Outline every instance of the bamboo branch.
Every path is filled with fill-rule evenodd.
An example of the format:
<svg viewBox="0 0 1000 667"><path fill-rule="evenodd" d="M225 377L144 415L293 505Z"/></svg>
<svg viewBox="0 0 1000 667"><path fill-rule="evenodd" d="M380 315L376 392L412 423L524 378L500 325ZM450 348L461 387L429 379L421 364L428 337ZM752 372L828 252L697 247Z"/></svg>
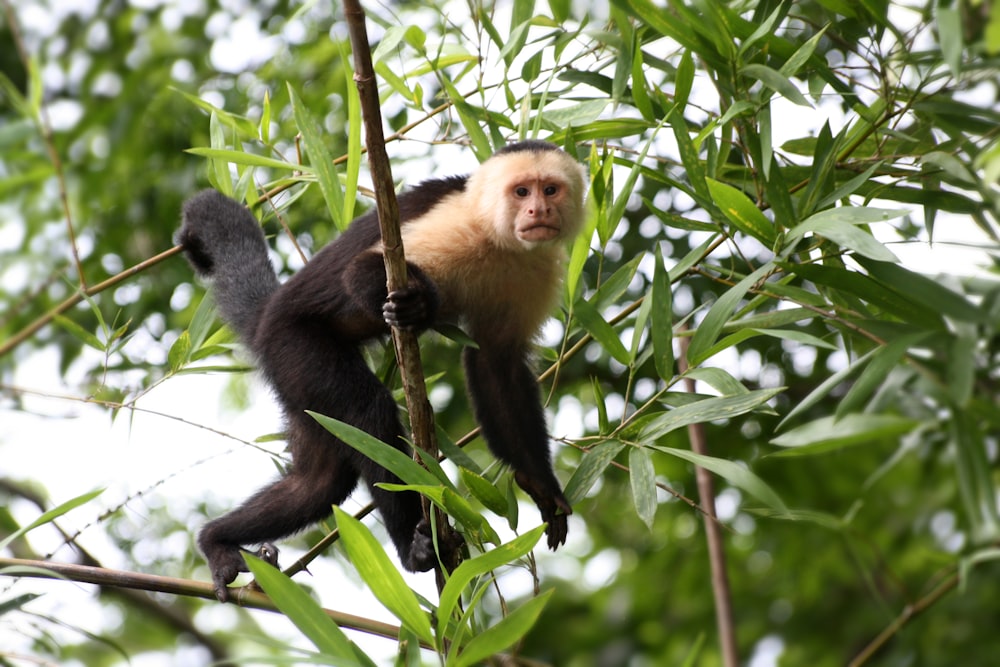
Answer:
<svg viewBox="0 0 1000 667"><path fill-rule="evenodd" d="M212 583L83 565L14 558L0 558L0 574L17 577L28 577L54 579L67 579L73 581L121 588L141 590L215 600L214 588ZM362 617L332 610L323 610L337 625L388 638L399 639L399 627ZM279 611L270 598L262 593L244 588L234 592L232 603L242 607L273 611Z"/></svg>
<svg viewBox="0 0 1000 667"><path fill-rule="evenodd" d="M344 0L344 12L349 31L355 67L354 79L358 89L366 138L365 142L372 178L380 227L388 288L389 293L407 286L406 266L399 222L399 214L390 164L386 153L379 100L365 23L365 14L358 0ZM416 332L398 330L393 326L392 336L410 420L411 436L416 447L434 457L438 455L434 415L427 394ZM447 538L450 529L440 512L437 517L440 537ZM456 563L456 553L441 553L446 566L450 571ZM441 545L455 544L455 539L443 539ZM425 516L429 516L429 507L425 500ZM443 581L439 576L439 584L443 586Z"/></svg>

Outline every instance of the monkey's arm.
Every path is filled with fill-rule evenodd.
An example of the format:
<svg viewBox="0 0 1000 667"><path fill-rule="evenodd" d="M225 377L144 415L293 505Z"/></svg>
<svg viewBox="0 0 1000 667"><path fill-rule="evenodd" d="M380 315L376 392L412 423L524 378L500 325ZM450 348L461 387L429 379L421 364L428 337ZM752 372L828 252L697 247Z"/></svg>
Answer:
<svg viewBox="0 0 1000 667"><path fill-rule="evenodd" d="M552 470L545 420L538 385L522 351L515 349L505 350L490 346L478 349L466 348L463 354L467 383L477 417L489 446L495 455L512 466L518 485L531 496L547 524L548 545L552 550L564 543L567 535L567 515L573 513Z"/></svg>
<svg viewBox="0 0 1000 667"><path fill-rule="evenodd" d="M354 257L343 274L346 290L357 313L364 318L365 324L381 334L388 333L388 325L421 332L433 325L437 316L439 304L439 295L436 287L423 271L413 264L407 263L407 287L387 293L384 260L381 254L370 252Z"/></svg>

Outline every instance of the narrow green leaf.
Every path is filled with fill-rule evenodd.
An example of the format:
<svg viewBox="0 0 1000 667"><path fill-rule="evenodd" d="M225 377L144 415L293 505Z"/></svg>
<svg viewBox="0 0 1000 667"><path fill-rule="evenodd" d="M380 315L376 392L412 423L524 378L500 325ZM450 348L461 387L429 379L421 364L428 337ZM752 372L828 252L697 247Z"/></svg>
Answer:
<svg viewBox="0 0 1000 667"><path fill-rule="evenodd" d="M935 3L938 34L943 59L954 77L960 77L962 69L961 65L962 53L964 45L961 14L958 6L950 7L940 3Z"/></svg>
<svg viewBox="0 0 1000 667"><path fill-rule="evenodd" d="M858 262L876 281L885 285L895 291L917 299L929 309L960 321L975 323L982 322L986 316L983 309L971 303L965 296L946 287L939 281L893 263L873 261L863 258L858 258Z"/></svg>
<svg viewBox="0 0 1000 667"><path fill-rule="evenodd" d="M845 206L821 211L811 216L789 231L786 236L786 247L806 234L810 233L824 237L848 249L867 257L878 261L897 262L898 258L867 231L859 229L856 225L882 221L903 215L908 211Z"/></svg>
<svg viewBox="0 0 1000 667"><path fill-rule="evenodd" d="M655 116L653 106L647 90L647 84L643 68L643 62L641 45L637 39L633 47L634 51L631 74L632 86L632 96L633 104L647 121L655 122Z"/></svg>
<svg viewBox="0 0 1000 667"><path fill-rule="evenodd" d="M655 367L660 377L665 380L672 378L674 373L674 357L672 344L673 322L672 292L668 274L664 266L658 245L654 252L654 271L651 290L652 304L650 318L650 327Z"/></svg>
<svg viewBox="0 0 1000 667"><path fill-rule="evenodd" d="M354 448L397 476L407 484L434 486L441 486L441 481L405 453L359 429L343 422L311 411L306 411L327 430L346 444Z"/></svg>
<svg viewBox="0 0 1000 667"><path fill-rule="evenodd" d="M614 329L589 302L584 299L579 299L573 307L573 314L584 327L603 348L617 361L623 365L627 366L631 364L632 360L627 350Z"/></svg>
<svg viewBox="0 0 1000 667"><path fill-rule="evenodd" d="M633 500L639 518L652 530L657 506L657 493L655 483L655 471L649 450L642 447L632 447L629 451L630 482Z"/></svg>
<svg viewBox="0 0 1000 667"><path fill-rule="evenodd" d="M270 168L291 171L300 171L311 173L314 169L308 165L301 165L259 155L230 149L222 149L198 147L186 149L186 152L215 159L224 164L228 162L239 165ZM226 174L226 181L230 181L227 169Z"/></svg>
<svg viewBox="0 0 1000 667"><path fill-rule="evenodd" d="M101 352L105 352L107 345L93 333L85 329L73 320L62 315L57 314L52 318L58 325L80 341L92 348Z"/></svg>
<svg viewBox="0 0 1000 667"><path fill-rule="evenodd" d="M839 370L825 380L807 396L796 404L777 426L775 430L779 431L796 416L812 408L849 377L865 366L880 348L875 348L857 359L846 367Z"/></svg>
<svg viewBox="0 0 1000 667"><path fill-rule="evenodd" d="M245 560L256 581L284 615L325 655L335 659L338 665L371 667L375 665L346 635L340 628L324 611L321 606L298 585L279 570L259 558L246 554Z"/></svg>
<svg viewBox="0 0 1000 667"><path fill-rule="evenodd" d="M348 225L354 218L359 176L362 160L362 150L361 129L363 125L360 100L360 93L353 79L353 70L345 66L344 71L346 87L346 97L348 114L347 123L347 164L343 196L343 207L342 220ZM350 62L345 42L338 42L341 53L341 62L346 63Z"/></svg>
<svg viewBox="0 0 1000 667"><path fill-rule="evenodd" d="M687 123L684 118L682 111L675 107L669 115L669 122L674 134L683 165L691 185L697 194L706 202L712 199L706 180L706 173L704 164L699 158L698 148L692 140Z"/></svg>
<svg viewBox="0 0 1000 667"><path fill-rule="evenodd" d="M492 483L483 477L465 468L459 467L460 477L473 496L493 512L501 516L506 516L507 508L507 500Z"/></svg>
<svg viewBox="0 0 1000 667"><path fill-rule="evenodd" d="M737 305L749 289L766 276L775 266L767 262L723 294L713 305L693 335L688 350L688 365L694 367L706 359L708 350L716 341L724 326L732 315Z"/></svg>
<svg viewBox="0 0 1000 667"><path fill-rule="evenodd" d="M819 42L823 37L829 25L825 25L808 40L798 48L794 54L782 65L779 71L779 73L787 77L795 76L803 66L807 63L814 53Z"/></svg>
<svg viewBox="0 0 1000 667"><path fill-rule="evenodd" d="M691 51L686 49L682 54L677 69L675 80L674 100L678 108L683 110L687 103L693 83L695 73L695 69L692 56Z"/></svg>
<svg viewBox="0 0 1000 667"><path fill-rule="evenodd" d="M411 631L428 644L434 644L429 615L421 609L417 597L406 584L402 576L393 566L381 545L362 523L335 505L333 508L342 543L351 561L376 598Z"/></svg>
<svg viewBox="0 0 1000 667"><path fill-rule="evenodd" d="M269 91L265 90L262 105L262 112L259 127L259 135L263 144L270 144L270 138L271 108Z"/></svg>
<svg viewBox="0 0 1000 667"><path fill-rule="evenodd" d="M570 505L574 505L583 499L597 480L624 447L624 443L616 440L608 440L597 445L585 453L564 490L564 494Z"/></svg>
<svg viewBox="0 0 1000 667"><path fill-rule="evenodd" d="M0 541L0 550L4 549L15 540L37 527L48 523L75 508L85 504L104 492L105 488L100 488L77 496L63 503L52 509L45 512L29 524L15 531Z"/></svg>
<svg viewBox="0 0 1000 667"><path fill-rule="evenodd" d="M350 221L343 218L345 208L344 199L337 168L324 141L322 129L319 123L307 109L290 83L288 89L295 123L302 137L303 143L311 165L316 174L316 179L324 198L331 219L339 230L345 230Z"/></svg>
<svg viewBox="0 0 1000 667"><path fill-rule="evenodd" d="M833 416L823 417L795 428L770 440L771 444L785 449L770 456L800 456L824 453L883 439L894 439L910 431L920 423L914 420L887 414L864 414L854 413L838 419Z"/></svg>
<svg viewBox="0 0 1000 667"><path fill-rule="evenodd" d="M468 584L475 578L522 558L534 548L545 531L545 525L540 525L533 529L503 545L461 563L450 575L441 592L437 613L438 635L444 636L447 625L456 609L462 594Z"/></svg>
<svg viewBox="0 0 1000 667"><path fill-rule="evenodd" d="M929 332L917 332L897 337L886 345L876 350L871 359L851 388L837 406L835 413L837 419L843 418L851 413L862 410L871 394L884 382L889 373L899 365L900 361L911 347L928 337Z"/></svg>
<svg viewBox="0 0 1000 667"><path fill-rule="evenodd" d="M769 248L773 246L776 238L776 233L773 224L743 192L725 183L708 178L706 182L713 199L723 213L737 229L759 240Z"/></svg>
<svg viewBox="0 0 1000 667"><path fill-rule="evenodd" d="M196 147L187 151L197 155L200 151L207 150L223 154L203 154L209 158L208 167L208 175L209 181L214 188L223 194L233 196L233 187L228 166L229 158L223 155L233 155L237 157L242 157L243 153L226 150L225 131L219 119L219 114L213 110L210 116L210 135L211 149L207 149Z"/></svg>
<svg viewBox="0 0 1000 667"><path fill-rule="evenodd" d="M754 390L732 396L713 397L697 401L662 413L645 423L640 432L640 439L644 441L653 441L658 440L673 431L692 424L732 418L759 408L776 395L782 392L784 388Z"/></svg>
<svg viewBox="0 0 1000 667"><path fill-rule="evenodd" d="M791 81L791 80L781 73L763 64L752 63L743 66L740 70L741 74L758 80L766 87L775 91L794 104L812 108L811 104Z"/></svg>
<svg viewBox="0 0 1000 667"><path fill-rule="evenodd" d="M1000 518L997 507L998 490L993 475L994 466L990 462L987 443L984 439L982 430L975 422L976 418L968 412L958 411L950 423L950 435L955 451L955 463L958 479L957 485L971 530L972 540L977 543L995 542L1000 534Z"/></svg>
<svg viewBox="0 0 1000 667"><path fill-rule="evenodd" d="M188 331L183 331L174 342L171 346L168 355L168 363L171 371L175 372L189 361L192 349L192 344L190 335Z"/></svg>
<svg viewBox="0 0 1000 667"><path fill-rule="evenodd" d="M758 476L745 467L732 461L709 456L702 455L686 450L650 445L657 450L688 461L721 477L733 486L741 489L760 501L779 514L788 514L788 509L775 491Z"/></svg>
<svg viewBox="0 0 1000 667"><path fill-rule="evenodd" d="M478 665L491 656L508 648L522 639L535 624L554 589L550 589L523 603L498 623L472 637L459 655L456 663L457 667L467 667Z"/></svg>

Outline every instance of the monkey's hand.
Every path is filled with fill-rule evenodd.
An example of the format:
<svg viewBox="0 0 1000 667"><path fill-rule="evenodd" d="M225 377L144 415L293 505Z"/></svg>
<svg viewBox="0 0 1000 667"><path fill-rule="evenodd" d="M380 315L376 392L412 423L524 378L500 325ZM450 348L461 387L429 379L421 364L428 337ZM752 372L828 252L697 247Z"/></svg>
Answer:
<svg viewBox="0 0 1000 667"><path fill-rule="evenodd" d="M420 331L429 327L433 322L437 307L437 301L434 294L423 287L423 286L411 286L393 291L388 294L382 309L383 318L389 326L411 331Z"/></svg>
<svg viewBox="0 0 1000 667"><path fill-rule="evenodd" d="M532 498L539 510L542 518L547 524L546 533L548 546L552 551L565 542L568 532L567 515L572 514L571 507L556 483L554 489L542 484L519 471L515 471L515 481Z"/></svg>

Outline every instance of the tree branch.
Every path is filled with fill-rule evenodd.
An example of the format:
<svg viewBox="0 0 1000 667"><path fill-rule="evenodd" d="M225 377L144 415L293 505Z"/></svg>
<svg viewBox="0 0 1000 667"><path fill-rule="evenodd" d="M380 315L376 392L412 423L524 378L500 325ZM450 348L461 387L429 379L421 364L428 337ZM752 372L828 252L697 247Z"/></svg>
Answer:
<svg viewBox="0 0 1000 667"><path fill-rule="evenodd" d="M212 583L82 565L13 558L0 558L0 574L16 577L27 577L53 579L67 579L73 581L121 588L142 590L215 600L215 595ZM325 609L326 614L341 627L350 628L371 634L394 639L399 637L399 627L350 614ZM231 601L241 607L278 611L276 606L266 594L243 588L235 592Z"/></svg>
<svg viewBox="0 0 1000 667"><path fill-rule="evenodd" d="M388 292L403 288L407 285L406 266L399 222L399 214L390 164L386 153L379 100L365 23L365 14L358 0L344 0L344 12L349 31L355 67L354 79L358 89L366 138L365 142L374 188L386 269ZM427 394L416 333L392 328L392 336L409 414L412 438L415 446L434 457L438 455L434 415ZM440 537L447 538L450 528L440 512L437 517ZM454 553L441 553L445 566L450 570L455 566L458 555ZM455 539L441 539L441 544L455 544ZM429 508L425 499L425 515L429 516ZM439 586L444 584L439 576Z"/></svg>

